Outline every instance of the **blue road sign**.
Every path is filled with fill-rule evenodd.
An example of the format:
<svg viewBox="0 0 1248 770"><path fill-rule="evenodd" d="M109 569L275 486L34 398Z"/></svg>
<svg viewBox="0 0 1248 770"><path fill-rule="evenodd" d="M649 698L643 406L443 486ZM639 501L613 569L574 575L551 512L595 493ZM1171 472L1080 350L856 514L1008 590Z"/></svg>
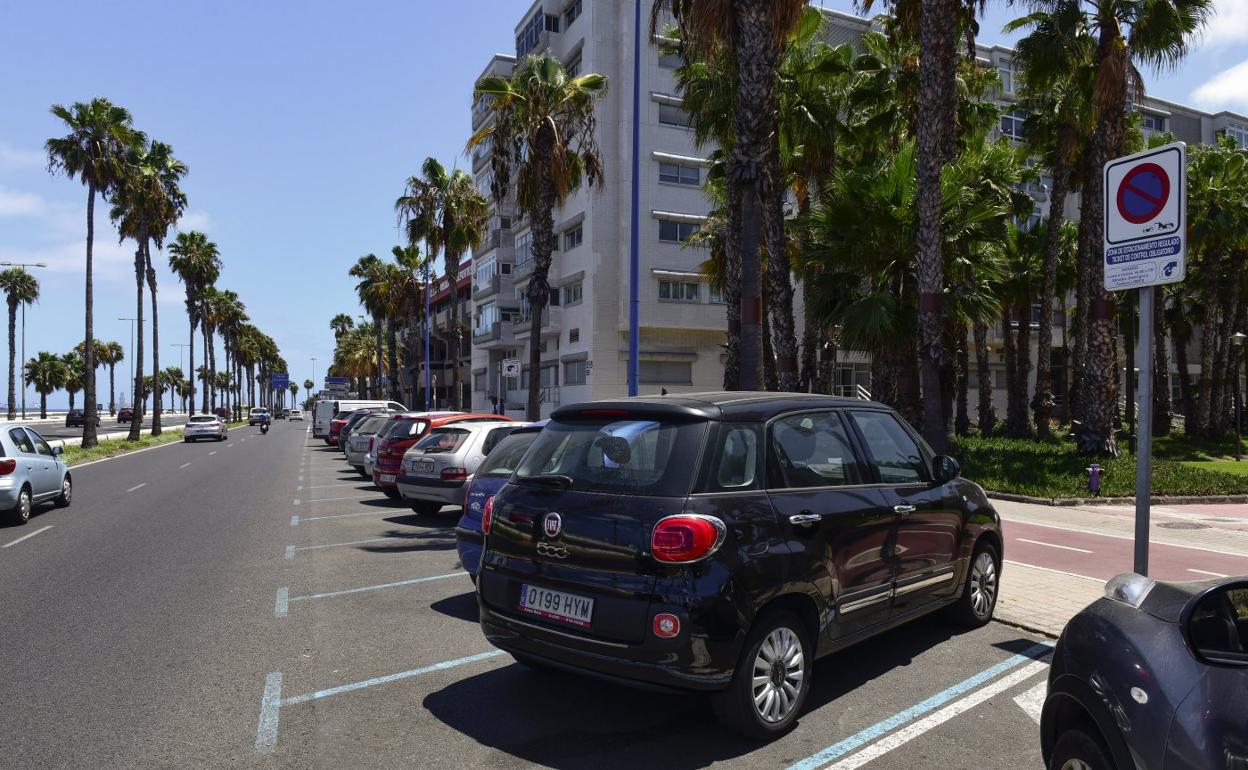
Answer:
<svg viewBox="0 0 1248 770"><path fill-rule="evenodd" d="M273 373L271 376L271 384L274 389L285 389L289 387L289 377L287 373Z"/></svg>

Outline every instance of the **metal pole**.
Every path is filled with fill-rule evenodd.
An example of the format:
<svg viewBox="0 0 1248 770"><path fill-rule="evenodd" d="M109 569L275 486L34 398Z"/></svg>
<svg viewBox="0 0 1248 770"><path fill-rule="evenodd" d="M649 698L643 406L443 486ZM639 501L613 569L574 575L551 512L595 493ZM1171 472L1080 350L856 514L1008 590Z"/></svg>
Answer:
<svg viewBox="0 0 1248 770"><path fill-rule="evenodd" d="M635 0L632 120L631 219L629 279L629 350L627 380L628 394L632 398L639 394L639 191L640 100L642 0Z"/></svg>
<svg viewBox="0 0 1248 770"><path fill-rule="evenodd" d="M1139 397L1136 488L1135 492L1136 510L1134 571L1142 576L1148 574L1150 501L1151 496L1153 385L1153 317L1154 287L1148 286L1139 289L1139 332L1138 337L1140 349L1137 358L1140 372Z"/></svg>
<svg viewBox="0 0 1248 770"><path fill-rule="evenodd" d="M22 333L21 358L23 367L26 359L25 352L25 303L22 303ZM26 420L26 391L27 385L24 375L22 378L22 390L21 405L22 419Z"/></svg>
<svg viewBox="0 0 1248 770"><path fill-rule="evenodd" d="M425 411L430 411L430 404L432 381L430 328L432 323L430 301L431 303L429 258L425 259L425 333L424 337L425 347L425 378L426 382L425 393Z"/></svg>

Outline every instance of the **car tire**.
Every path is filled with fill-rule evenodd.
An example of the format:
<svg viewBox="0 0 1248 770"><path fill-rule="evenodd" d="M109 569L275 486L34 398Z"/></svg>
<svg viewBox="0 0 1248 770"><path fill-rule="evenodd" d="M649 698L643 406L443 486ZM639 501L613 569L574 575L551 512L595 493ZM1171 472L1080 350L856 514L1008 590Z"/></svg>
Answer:
<svg viewBox="0 0 1248 770"><path fill-rule="evenodd" d="M184 443L191 443L192 439L188 437L184 437Z"/></svg>
<svg viewBox="0 0 1248 770"><path fill-rule="evenodd" d="M959 624L968 628L977 628L986 625L993 617L1000 590L1000 559L994 544L982 539L976 545L969 563L962 593L957 600L949 609L952 619Z"/></svg>
<svg viewBox="0 0 1248 770"><path fill-rule="evenodd" d="M60 508L66 508L70 506L72 501L72 480L70 476L66 475L62 482L61 493L53 501L55 507Z"/></svg>
<svg viewBox="0 0 1248 770"><path fill-rule="evenodd" d="M25 524L30 520L33 508L33 503L29 487L23 487L19 493L19 499L16 506L10 510L9 514L12 521L17 524Z"/></svg>
<svg viewBox="0 0 1248 770"><path fill-rule="evenodd" d="M1099 735L1095 735L1085 732L1083 728L1077 726L1069 728L1060 735L1056 743L1048 765L1049 770L1117 770Z"/></svg>
<svg viewBox="0 0 1248 770"><path fill-rule="evenodd" d="M426 516L432 516L438 514L441 510L443 506L439 503L419 501L409 503L410 507L417 515Z"/></svg>
<svg viewBox="0 0 1248 770"><path fill-rule="evenodd" d="M797 615L787 610L766 613L756 623L748 637L730 685L724 690L711 695L711 705L718 719L734 730L754 739L770 740L786 733L794 727L802 711L810 689L813 663L813 648L805 626ZM767 671L766 681L755 685L756 671Z"/></svg>

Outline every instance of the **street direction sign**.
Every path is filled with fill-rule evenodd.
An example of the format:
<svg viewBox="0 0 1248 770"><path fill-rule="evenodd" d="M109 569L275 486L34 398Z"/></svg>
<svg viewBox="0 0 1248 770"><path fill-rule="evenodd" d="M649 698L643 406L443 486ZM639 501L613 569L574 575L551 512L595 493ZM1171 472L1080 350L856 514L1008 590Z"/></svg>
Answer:
<svg viewBox="0 0 1248 770"><path fill-rule="evenodd" d="M289 378L288 373L272 373L270 381L271 387L277 390L287 389L289 386Z"/></svg>
<svg viewBox="0 0 1248 770"><path fill-rule="evenodd" d="M502 362L502 371L503 377L510 378L521 376L521 363L519 359L504 359Z"/></svg>
<svg viewBox="0 0 1248 770"><path fill-rule="evenodd" d="M1109 161L1104 167L1104 285L1107 291L1114 291L1181 282L1186 275L1186 145L1181 141Z"/></svg>

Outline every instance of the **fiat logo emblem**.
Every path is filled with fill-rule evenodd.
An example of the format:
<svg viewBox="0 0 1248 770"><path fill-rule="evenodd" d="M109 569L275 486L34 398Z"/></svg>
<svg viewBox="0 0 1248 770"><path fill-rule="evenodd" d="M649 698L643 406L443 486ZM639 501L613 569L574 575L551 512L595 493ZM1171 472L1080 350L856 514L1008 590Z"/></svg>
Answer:
<svg viewBox="0 0 1248 770"><path fill-rule="evenodd" d="M558 536L562 529L562 520L560 514L554 512L550 512L544 517L543 524L543 528L546 536L550 538L554 538Z"/></svg>

